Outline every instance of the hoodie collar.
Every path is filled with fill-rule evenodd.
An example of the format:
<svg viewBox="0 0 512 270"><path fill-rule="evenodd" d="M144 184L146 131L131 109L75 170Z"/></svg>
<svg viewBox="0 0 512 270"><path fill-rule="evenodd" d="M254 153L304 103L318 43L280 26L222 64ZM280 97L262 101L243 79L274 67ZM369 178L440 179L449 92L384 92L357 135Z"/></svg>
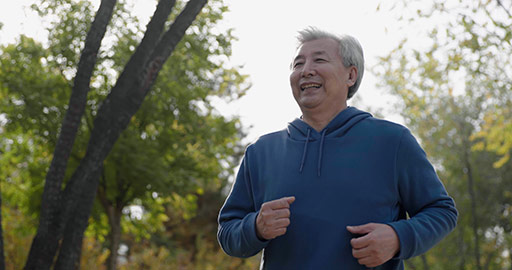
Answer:
<svg viewBox="0 0 512 270"><path fill-rule="evenodd" d="M322 138L322 133L326 132L324 136L329 137L340 137L344 135L349 129L360 121L367 118L372 116L371 114L360 110L354 107L347 107L335 116L328 124L324 129L319 132L314 129L308 124L301 119L297 118L293 121L288 124L288 133L291 138L295 140L305 140L307 136L309 128L311 131L310 140L314 141Z"/></svg>
<svg viewBox="0 0 512 270"><path fill-rule="evenodd" d="M290 137L295 140L304 141L304 146L303 155L300 161L299 172L302 173L305 162L307 156L308 144L309 141L313 141L320 140L320 143L317 166L317 175L321 176L321 171L323 150L325 137L341 137L345 135L348 130L359 122L367 118L372 116L371 114L361 111L354 107L348 107L341 111L336 117L332 119L324 129L319 132L314 129L302 120L297 118L288 125L288 133Z"/></svg>

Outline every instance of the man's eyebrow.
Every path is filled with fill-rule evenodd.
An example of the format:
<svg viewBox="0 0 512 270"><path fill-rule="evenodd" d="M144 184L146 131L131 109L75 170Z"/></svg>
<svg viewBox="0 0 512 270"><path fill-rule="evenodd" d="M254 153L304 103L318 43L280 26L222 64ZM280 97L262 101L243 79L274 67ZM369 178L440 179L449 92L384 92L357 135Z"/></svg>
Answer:
<svg viewBox="0 0 512 270"><path fill-rule="evenodd" d="M314 55L327 55L327 52L325 51L317 51L312 54Z"/></svg>
<svg viewBox="0 0 512 270"><path fill-rule="evenodd" d="M293 62L298 61L296 60L301 60L305 58L303 55L297 55L293 60Z"/></svg>
<svg viewBox="0 0 512 270"><path fill-rule="evenodd" d="M322 51L324 50L320 51L313 52L313 55L317 56L318 55L327 55L326 51ZM295 61L304 59L305 57L303 55L299 55L295 57L293 61L295 62Z"/></svg>

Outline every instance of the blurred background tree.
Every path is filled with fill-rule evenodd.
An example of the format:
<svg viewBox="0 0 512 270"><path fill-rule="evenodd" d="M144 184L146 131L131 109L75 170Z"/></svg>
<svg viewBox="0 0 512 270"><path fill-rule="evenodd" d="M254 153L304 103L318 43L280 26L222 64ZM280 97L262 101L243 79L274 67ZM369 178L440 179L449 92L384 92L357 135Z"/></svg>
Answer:
<svg viewBox="0 0 512 270"><path fill-rule="evenodd" d="M215 27L227 8L221 1L210 1L194 22L161 70L160 75L140 108L103 163L97 195L83 246L81 265L83 269L197 269L229 269L243 265L256 265L250 261L222 258L215 238L217 213L223 201L225 189L244 148L240 141L244 136L239 118L222 116L211 104L213 97L232 101L243 95L248 87L247 77L228 64L233 36L230 30L222 32ZM32 7L48 20L49 38L42 44L21 35L17 43L1 47L0 102L5 121L1 127L0 158L1 175L5 182L2 186L6 247L7 269L22 269L37 226L45 175L51 161L61 122L66 111L80 55L89 26L94 16L94 9L89 1L40 1ZM97 66L93 74L85 112L70 159L65 180L69 179L83 158L100 104L109 93L144 33L140 24L130 13L128 4L121 2L116 5L110 26L98 56ZM177 2L175 10L182 10L184 2ZM178 15L176 11L171 14L171 20Z"/></svg>
<svg viewBox="0 0 512 270"><path fill-rule="evenodd" d="M402 26L427 29L428 33L419 33L420 39L410 38L406 39L387 55L380 59L380 64L372 69L380 79L380 86L397 98L396 112L400 113L408 127L419 137L424 148L434 163L450 194L454 197L460 214L458 227L447 239L423 256L409 260L406 265L412 269L512 269L512 164L509 159L511 150L512 66L512 1L473 0L469 1L433 1L427 6L419 1L397 1L390 9L400 10Z"/></svg>

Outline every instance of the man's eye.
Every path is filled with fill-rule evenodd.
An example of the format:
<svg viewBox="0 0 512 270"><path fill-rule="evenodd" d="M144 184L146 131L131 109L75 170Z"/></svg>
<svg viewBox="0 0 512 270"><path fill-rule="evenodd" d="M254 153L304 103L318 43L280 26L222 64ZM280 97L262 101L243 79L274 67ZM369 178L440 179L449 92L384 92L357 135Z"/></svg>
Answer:
<svg viewBox="0 0 512 270"><path fill-rule="evenodd" d="M318 58L314 60L317 62L326 62L326 60L322 58Z"/></svg>
<svg viewBox="0 0 512 270"><path fill-rule="evenodd" d="M295 68L300 66L304 64L301 62L296 62L293 67Z"/></svg>

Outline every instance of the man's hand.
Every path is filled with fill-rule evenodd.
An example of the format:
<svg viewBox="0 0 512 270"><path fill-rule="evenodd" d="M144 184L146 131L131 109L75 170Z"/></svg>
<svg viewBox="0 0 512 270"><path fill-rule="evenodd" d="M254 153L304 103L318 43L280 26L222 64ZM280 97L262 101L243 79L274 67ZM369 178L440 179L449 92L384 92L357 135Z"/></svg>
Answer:
<svg viewBox="0 0 512 270"><path fill-rule="evenodd" d="M380 265L391 259L399 251L400 247L398 236L392 227L385 224L370 223L358 226L347 226L348 231L354 234L360 234L364 236L351 239L352 252L353 256L358 259L358 263L367 267L375 267Z"/></svg>
<svg viewBox="0 0 512 270"><path fill-rule="evenodd" d="M289 208L291 203L295 202L295 197L284 197L280 199L275 200L266 202L262 204L260 211L256 219L256 229L258 237L262 239L269 240L285 234L288 226L290 223L290 212Z"/></svg>

